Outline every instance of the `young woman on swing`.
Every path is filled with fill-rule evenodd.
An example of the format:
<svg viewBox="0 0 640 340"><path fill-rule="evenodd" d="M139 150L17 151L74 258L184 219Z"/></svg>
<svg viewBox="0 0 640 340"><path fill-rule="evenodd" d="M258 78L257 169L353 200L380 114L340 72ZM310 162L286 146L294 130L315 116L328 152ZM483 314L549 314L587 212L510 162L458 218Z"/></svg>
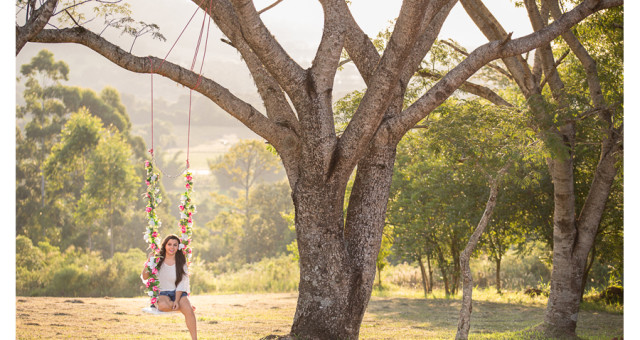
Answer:
<svg viewBox="0 0 640 340"><path fill-rule="evenodd" d="M164 312L179 311L184 315L187 327L191 335L192 340L197 339L197 335L196 320L194 310L186 294L190 292L188 270L185 256L179 248L180 240L177 236L172 234L165 237L162 243L160 254L160 258L157 265L158 271L157 277L159 282L159 293L157 305L158 310ZM149 272L146 265L142 272L142 276L145 280L149 278Z"/></svg>

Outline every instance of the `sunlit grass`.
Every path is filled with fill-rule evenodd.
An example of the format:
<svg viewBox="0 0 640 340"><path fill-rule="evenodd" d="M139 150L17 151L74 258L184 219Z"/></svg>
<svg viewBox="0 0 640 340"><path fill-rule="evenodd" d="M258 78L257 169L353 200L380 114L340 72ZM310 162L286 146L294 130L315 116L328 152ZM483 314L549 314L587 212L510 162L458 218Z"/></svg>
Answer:
<svg viewBox="0 0 640 340"><path fill-rule="evenodd" d="M16 330L18 339L147 339L151 338L172 339L189 339L183 317L179 314L158 316L145 314L140 310L147 304L147 298L76 298L18 297L16 304ZM425 299L422 291L403 288L390 289L374 291L363 320L360 333L360 339L451 339L455 337L460 306L460 296L447 296L440 290L436 290ZM272 334L283 335L289 333L296 307L297 294L293 293L267 294L195 295L189 298L197 308L196 313L200 339L258 339ZM533 329L543 321L545 306L538 299L526 300L519 294L507 292L501 295L502 301L492 301L498 296L490 290L478 290L472 313L470 339L544 339ZM623 314L598 311L580 311L577 334L585 339L610 339L623 335ZM522 297L523 303L514 303Z"/></svg>

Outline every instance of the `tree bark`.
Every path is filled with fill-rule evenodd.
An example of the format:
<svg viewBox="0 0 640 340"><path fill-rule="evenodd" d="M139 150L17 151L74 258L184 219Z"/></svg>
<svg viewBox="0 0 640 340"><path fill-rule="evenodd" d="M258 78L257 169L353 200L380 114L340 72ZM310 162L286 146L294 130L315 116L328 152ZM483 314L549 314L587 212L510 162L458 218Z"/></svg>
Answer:
<svg viewBox="0 0 640 340"><path fill-rule="evenodd" d="M46 25L52 16L59 0L48 0L31 14L24 26L21 27L16 25L16 56L19 53L29 40L36 36Z"/></svg>
<svg viewBox="0 0 640 340"><path fill-rule="evenodd" d="M360 163L350 198L345 228L343 230L343 200L346 184L322 183L309 187L304 172L293 193L301 272L298 302L291 334L306 339L358 339L360 325L371 294L376 272L375 262L380 248L385 215L395 156L395 148L386 147L379 149L372 147Z"/></svg>
<svg viewBox="0 0 640 340"><path fill-rule="evenodd" d="M470 327L470 320L472 309L472 299L473 281L469 262L474 249L487 226L497 202L498 184L498 180L494 179L491 184L489 197L482 217L460 256L460 265L462 270L463 284L463 290L462 305L459 317L456 339L468 339Z"/></svg>
<svg viewBox="0 0 640 340"><path fill-rule="evenodd" d="M418 261L420 268L421 272L422 284L425 298L426 298L428 293L427 290L427 278L424 264L422 260L421 256L418 256Z"/></svg>

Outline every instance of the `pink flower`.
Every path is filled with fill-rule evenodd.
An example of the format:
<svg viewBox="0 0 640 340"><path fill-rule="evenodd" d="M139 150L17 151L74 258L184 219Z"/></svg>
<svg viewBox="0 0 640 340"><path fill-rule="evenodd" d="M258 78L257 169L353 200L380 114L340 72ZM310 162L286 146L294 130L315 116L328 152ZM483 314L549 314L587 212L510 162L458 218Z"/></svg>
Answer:
<svg viewBox="0 0 640 340"><path fill-rule="evenodd" d="M155 231L154 231L151 236L153 237L157 237L158 235L159 234Z"/></svg>
<svg viewBox="0 0 640 340"><path fill-rule="evenodd" d="M192 252L191 248L187 248L187 252L190 253Z"/></svg>
<svg viewBox="0 0 640 340"><path fill-rule="evenodd" d="M151 183L147 180L145 180L146 185L149 186L150 184Z"/></svg>
<svg viewBox="0 0 640 340"><path fill-rule="evenodd" d="M156 275L158 272L157 268L153 268L152 273L152 274Z"/></svg>
<svg viewBox="0 0 640 340"><path fill-rule="evenodd" d="M148 280L146 283L146 287L149 288L150 284L150 283Z"/></svg>
<svg viewBox="0 0 640 340"><path fill-rule="evenodd" d="M187 183L185 187L187 188L185 189L189 189L192 187L188 184Z"/></svg>
<svg viewBox="0 0 640 340"><path fill-rule="evenodd" d="M146 197L149 198L150 198L150 194L148 193L146 193Z"/></svg>
<svg viewBox="0 0 640 340"><path fill-rule="evenodd" d="M148 282L152 283L156 281L155 280L153 277L149 279Z"/></svg>
<svg viewBox="0 0 640 340"><path fill-rule="evenodd" d="M184 206L182 205L179 206L180 211L183 211L184 210Z"/></svg>
<svg viewBox="0 0 640 340"><path fill-rule="evenodd" d="M153 243L151 243L150 247L151 249L155 249L156 247L157 246Z"/></svg>
<svg viewBox="0 0 640 340"><path fill-rule="evenodd" d="M182 226L181 228L181 232L184 233L186 233L186 229L185 226Z"/></svg>
<svg viewBox="0 0 640 340"><path fill-rule="evenodd" d="M151 304L155 304L157 302L157 298L155 297L154 296L151 300Z"/></svg>
<svg viewBox="0 0 640 340"><path fill-rule="evenodd" d="M158 287L157 286L153 286L153 288L152 288L154 292L157 291L158 291Z"/></svg>
<svg viewBox="0 0 640 340"><path fill-rule="evenodd" d="M145 161L145 165L147 168L150 164L148 160Z"/></svg>
<svg viewBox="0 0 640 340"><path fill-rule="evenodd" d="M190 218L192 216L192 212L189 212L188 215Z"/></svg>
<svg viewBox="0 0 640 340"><path fill-rule="evenodd" d="M192 176L188 175L187 174L186 178L189 182L190 181L192 180Z"/></svg>
<svg viewBox="0 0 640 340"><path fill-rule="evenodd" d="M150 207L146 207L146 209L145 209L147 213L152 211L152 208Z"/></svg>
<svg viewBox="0 0 640 340"><path fill-rule="evenodd" d="M192 223L192 219L190 217L188 220L188 223Z"/></svg>

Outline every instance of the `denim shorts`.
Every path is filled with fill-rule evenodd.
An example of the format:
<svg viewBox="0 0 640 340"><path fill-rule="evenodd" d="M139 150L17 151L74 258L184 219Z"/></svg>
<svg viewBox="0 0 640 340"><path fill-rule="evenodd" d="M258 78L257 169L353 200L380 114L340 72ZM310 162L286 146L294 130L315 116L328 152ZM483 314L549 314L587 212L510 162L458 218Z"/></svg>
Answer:
<svg viewBox="0 0 640 340"><path fill-rule="evenodd" d="M169 297L171 301L175 301L176 297L176 291L174 290L170 290L172 291L162 291L159 293L159 297L160 296L164 295Z"/></svg>

